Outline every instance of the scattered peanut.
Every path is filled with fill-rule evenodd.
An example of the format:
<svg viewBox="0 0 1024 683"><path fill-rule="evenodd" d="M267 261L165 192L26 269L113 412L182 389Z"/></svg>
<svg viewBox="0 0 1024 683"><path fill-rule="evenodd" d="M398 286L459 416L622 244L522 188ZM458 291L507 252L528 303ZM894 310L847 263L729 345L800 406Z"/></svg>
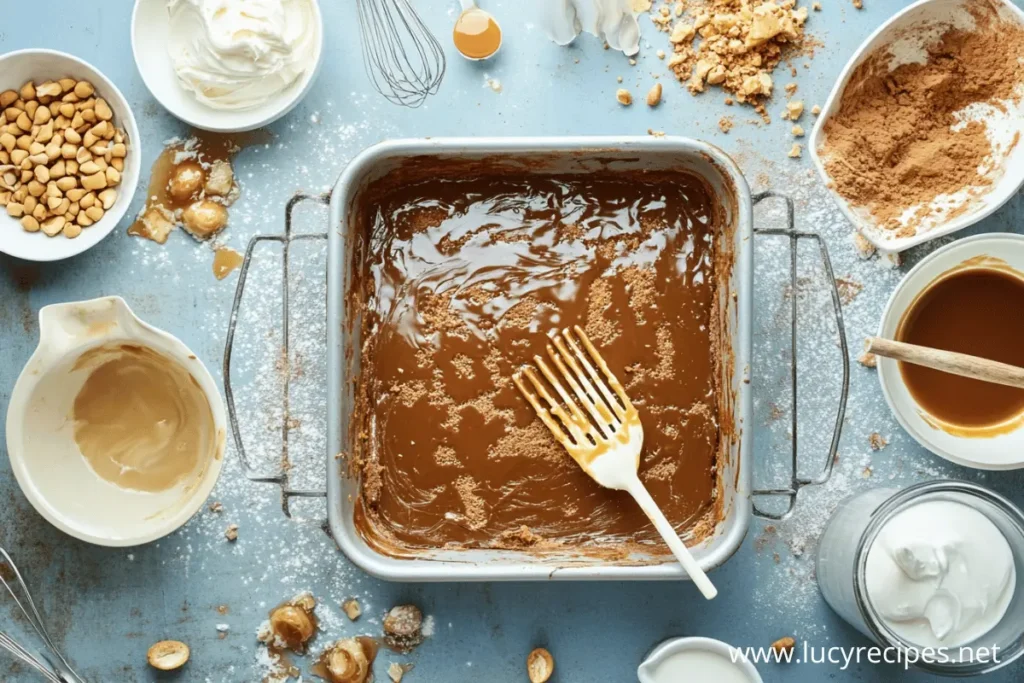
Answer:
<svg viewBox="0 0 1024 683"><path fill-rule="evenodd" d="M549 680L554 670L554 661L552 656L549 651L544 648L536 648L529 653L527 660L527 669L528 677L531 683L544 683Z"/></svg>
<svg viewBox="0 0 1024 683"><path fill-rule="evenodd" d="M62 233L68 238L78 237L82 229L98 222L117 200L118 192L113 188L120 184L128 151L125 133L115 127L113 110L105 99L97 96L91 82L65 78L56 81L28 82L19 89L0 92L0 205L29 232L41 231L51 237Z"/></svg>
<svg viewBox="0 0 1024 683"><path fill-rule="evenodd" d="M626 106L630 106L633 100L632 96L629 90L623 88L619 88L616 93L616 99L621 105Z"/></svg>
<svg viewBox="0 0 1024 683"><path fill-rule="evenodd" d="M175 670L181 667L188 661L190 654L190 649L185 643L178 641L160 641L151 646L147 653L147 660L150 665L158 670L167 671Z"/></svg>
<svg viewBox="0 0 1024 683"><path fill-rule="evenodd" d="M663 87L660 82L654 85L647 94L646 102L649 107L655 107L661 103Z"/></svg>
<svg viewBox="0 0 1024 683"><path fill-rule="evenodd" d="M792 637L783 637L773 642L771 645L772 650L778 653L791 652L795 646L795 639Z"/></svg>

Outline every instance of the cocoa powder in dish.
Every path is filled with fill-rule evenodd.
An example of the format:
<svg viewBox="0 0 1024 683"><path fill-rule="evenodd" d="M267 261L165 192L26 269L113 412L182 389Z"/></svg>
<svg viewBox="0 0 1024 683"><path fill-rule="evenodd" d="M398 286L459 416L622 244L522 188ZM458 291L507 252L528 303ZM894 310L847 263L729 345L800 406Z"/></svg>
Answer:
<svg viewBox="0 0 1024 683"><path fill-rule="evenodd" d="M869 56L854 72L840 100L838 111L825 123L821 155L835 190L854 206L866 209L880 227L900 237L913 236L936 208L929 205L939 197L967 191L948 208L947 219L963 213L996 179L994 168L1009 149L994 149L984 120L964 119L960 113L968 106L984 102L1003 109L1005 101L1020 102L1024 68L1018 56L1024 53L1024 29L1001 20L990 2L980 0L967 6L976 24L972 30L950 27L925 47L928 60L903 64L890 71L894 56L888 47ZM913 207L920 207L907 220L903 215Z"/></svg>

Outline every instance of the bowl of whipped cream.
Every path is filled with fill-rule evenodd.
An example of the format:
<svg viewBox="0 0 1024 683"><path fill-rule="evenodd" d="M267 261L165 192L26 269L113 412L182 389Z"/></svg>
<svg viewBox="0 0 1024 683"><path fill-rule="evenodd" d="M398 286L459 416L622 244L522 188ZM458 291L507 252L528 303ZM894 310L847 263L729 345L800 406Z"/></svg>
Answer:
<svg viewBox="0 0 1024 683"><path fill-rule="evenodd" d="M136 65L149 91L173 115L196 128L216 132L241 132L268 125L292 110L310 89L321 64L323 49L323 21L317 0L136 0L132 22L132 45Z"/></svg>

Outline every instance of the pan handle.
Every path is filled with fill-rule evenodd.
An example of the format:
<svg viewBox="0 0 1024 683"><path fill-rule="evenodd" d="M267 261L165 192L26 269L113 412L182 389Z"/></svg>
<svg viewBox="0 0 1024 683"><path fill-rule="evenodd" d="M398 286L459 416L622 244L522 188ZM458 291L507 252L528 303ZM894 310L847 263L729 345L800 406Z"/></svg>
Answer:
<svg viewBox="0 0 1024 683"><path fill-rule="evenodd" d="M277 472L268 474L257 472L250 461L245 449L235 403L231 378L231 361L238 316L255 247L262 242L276 242L282 244L282 304L281 317L282 355L286 363L290 362L289 315L289 256L290 246L293 241L327 239L327 233L307 234L292 234L292 216L294 208L301 203L307 201L323 204L329 204L329 194L314 195L298 193L289 200L286 207L284 235L257 234L250 239L241 265L227 330L223 360L223 378L229 420L235 444L247 478L252 482L274 484L280 487L282 496L282 510L287 517L292 518L289 502L291 498L326 498L326 491L293 489L290 484L289 438L290 384L291 374L289 370L284 373L283 402L283 421L281 429L281 466Z"/></svg>
<svg viewBox="0 0 1024 683"><path fill-rule="evenodd" d="M793 198L771 191L756 194L752 199L755 206L766 199L777 198L785 201L787 226L783 229L754 229L754 235L783 236L789 237L790 255L791 319L791 350L790 379L793 407L791 414L791 428L792 432L790 460L791 475L789 487L772 489L756 489L752 491L753 514L766 519L779 520L786 518L794 509L798 492L804 486L825 484L831 477L839 444L846 408L849 390L850 364L846 334L843 321L840 295L825 242L817 233L796 231L795 226L795 211ZM841 349L843 370L842 388L831 442L823 468L819 474L812 478L800 477L798 467L798 369L797 348L799 324L798 317L797 277L798 271L798 245L801 240L808 240L817 243L826 275L831 286L831 294ZM780 497L788 498L786 508L782 513L766 512L757 506L757 497Z"/></svg>

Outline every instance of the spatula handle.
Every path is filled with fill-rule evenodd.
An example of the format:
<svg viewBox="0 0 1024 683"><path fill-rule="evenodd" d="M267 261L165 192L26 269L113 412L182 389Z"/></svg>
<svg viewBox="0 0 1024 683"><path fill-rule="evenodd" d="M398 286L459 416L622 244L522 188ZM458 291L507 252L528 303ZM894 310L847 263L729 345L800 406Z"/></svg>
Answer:
<svg viewBox="0 0 1024 683"><path fill-rule="evenodd" d="M637 477L627 489L653 523L661 536L682 566L706 599L711 600L717 596L717 590L705 573L700 567L676 532L674 528L661 511L641 481Z"/></svg>

